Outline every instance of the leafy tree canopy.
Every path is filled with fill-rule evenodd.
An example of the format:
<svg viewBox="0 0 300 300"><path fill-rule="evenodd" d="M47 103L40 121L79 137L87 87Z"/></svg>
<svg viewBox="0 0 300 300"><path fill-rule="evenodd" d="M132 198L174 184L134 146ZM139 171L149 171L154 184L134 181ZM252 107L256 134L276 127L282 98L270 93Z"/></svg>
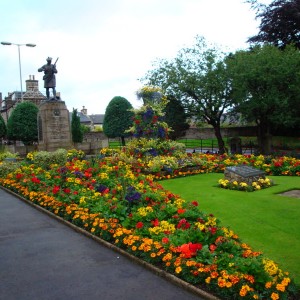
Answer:
<svg viewBox="0 0 300 300"><path fill-rule="evenodd" d="M24 102L19 103L13 111L11 115L8 120L7 127L7 131L8 139L13 140L17 140L21 141L26 145L32 144L38 140L37 117L38 111L38 107L31 102L24 101Z"/></svg>
<svg viewBox="0 0 300 300"><path fill-rule="evenodd" d="M7 132L7 128L4 120L2 116L0 114L0 138L1 138L5 137Z"/></svg>
<svg viewBox="0 0 300 300"><path fill-rule="evenodd" d="M161 59L156 62L153 70L150 70L142 80L151 85L160 86L169 95L173 96L181 101L188 113L199 119L204 119L208 124L213 126L218 141L220 152L222 153L226 152L220 129L221 117L225 110L231 106L231 99L230 95L231 91L229 78L228 78L225 64L223 62L224 54L215 47L208 47L203 37L197 36L195 45L189 48L184 48L179 51L176 58L172 60Z"/></svg>
<svg viewBox="0 0 300 300"><path fill-rule="evenodd" d="M103 126L103 131L107 137L111 138L115 138L120 137L124 146L125 144L125 138L131 134L124 132L129 129L132 124L134 114L132 110L132 106L128 100L120 96L116 96L111 100L106 109L104 117Z"/></svg>
<svg viewBox="0 0 300 300"><path fill-rule="evenodd" d="M270 129L272 125L283 126L291 126L299 122L300 111L299 107L300 93L300 52L292 46L287 46L284 51L280 50L276 47L271 45L265 45L263 46L257 46L250 50L237 51L234 55L230 55L226 61L228 70L231 74L232 79L233 93L232 95L235 101L235 111L241 113L249 122L255 121L259 130L259 134L258 138L261 143L261 153L269 152L268 146L263 144L267 139Z"/></svg>
<svg viewBox="0 0 300 300"><path fill-rule="evenodd" d="M262 5L256 0L249 0L245 2L247 2L251 4L253 8L257 10L256 18L261 20L258 34L248 39L249 43L259 44L266 43L270 43L282 49L288 45L293 43L300 50L300 0L278 0L274 1L268 6Z"/></svg>
<svg viewBox="0 0 300 300"><path fill-rule="evenodd" d="M82 127L80 122L80 118L78 114L77 109L73 109L71 122L71 126L72 140L74 143L82 143L83 139L83 132Z"/></svg>
<svg viewBox="0 0 300 300"><path fill-rule="evenodd" d="M165 111L165 120L168 125L172 130L169 134L169 137L174 140L182 136L184 136L185 132L189 127L189 125L187 122L187 115L181 102L173 96L169 96L168 99L169 101L166 106Z"/></svg>

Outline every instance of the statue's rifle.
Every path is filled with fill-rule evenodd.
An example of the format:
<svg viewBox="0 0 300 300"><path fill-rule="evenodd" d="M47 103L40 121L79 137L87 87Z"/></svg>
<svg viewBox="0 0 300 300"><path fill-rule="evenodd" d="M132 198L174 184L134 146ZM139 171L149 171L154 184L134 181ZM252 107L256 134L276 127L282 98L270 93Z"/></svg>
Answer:
<svg viewBox="0 0 300 300"><path fill-rule="evenodd" d="M58 57L55 62L54 65L55 67L58 60L60 58Z"/></svg>

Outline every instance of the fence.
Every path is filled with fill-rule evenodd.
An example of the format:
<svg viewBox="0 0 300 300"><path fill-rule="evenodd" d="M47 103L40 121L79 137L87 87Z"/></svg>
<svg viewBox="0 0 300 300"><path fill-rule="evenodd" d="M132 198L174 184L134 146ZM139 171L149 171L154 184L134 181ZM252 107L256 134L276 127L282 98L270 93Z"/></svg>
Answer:
<svg viewBox="0 0 300 300"><path fill-rule="evenodd" d="M186 148L187 148L187 152L191 152L212 153L218 153L219 151L218 143L216 139L181 139L176 141L185 144ZM253 143L251 141L245 145L239 144L240 145L232 144L232 140L229 139L224 141L227 148L229 149L230 153L234 153L251 154L256 153L257 149Z"/></svg>
<svg viewBox="0 0 300 300"><path fill-rule="evenodd" d="M186 139L180 139L176 141L182 143L186 146L187 152L191 152L212 153L218 153L219 151L218 143L216 139L190 139L184 138ZM252 154L256 152L256 148L252 142L250 142L246 145L241 145L239 150L239 147L236 147L234 151L233 148L229 140L225 140L225 144L227 144L229 149L231 153L235 153ZM108 144L109 148L114 149L116 149L122 146L121 139L116 138L114 139L108 139Z"/></svg>

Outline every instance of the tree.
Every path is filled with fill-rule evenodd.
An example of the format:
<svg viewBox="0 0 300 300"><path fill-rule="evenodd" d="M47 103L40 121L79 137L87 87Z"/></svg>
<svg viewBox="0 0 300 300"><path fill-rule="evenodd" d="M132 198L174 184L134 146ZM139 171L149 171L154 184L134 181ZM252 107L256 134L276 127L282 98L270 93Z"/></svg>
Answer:
<svg viewBox="0 0 300 300"><path fill-rule="evenodd" d="M208 48L203 38L196 36L196 43L193 47L180 50L176 58L170 61L162 59L156 62L155 69L148 71L142 81L148 81L148 84L160 86L169 95L173 96L181 101L184 107L191 116L194 116L200 120L203 120L214 128L215 135L218 141L219 152L224 154L227 150L221 134L220 128L222 115L226 109L231 106L231 93L230 82L227 74L226 67L223 61L224 55L215 47Z"/></svg>
<svg viewBox="0 0 300 300"><path fill-rule="evenodd" d="M4 138L6 136L7 132L7 128L4 120L2 116L0 114L0 138Z"/></svg>
<svg viewBox="0 0 300 300"><path fill-rule="evenodd" d="M246 2L251 3L252 7L257 10L256 18L261 20L258 34L248 39L248 42L256 44L269 43L283 50L288 44L294 44L296 48L300 49L300 0L278 0L274 1L268 6L263 5L259 4L256 0L249 0Z"/></svg>
<svg viewBox="0 0 300 300"><path fill-rule="evenodd" d="M186 130L189 128L189 124L186 122L187 118L187 114L186 114L183 106L182 103L173 96L169 96L168 99L169 101L166 106L165 111L165 120L169 127L174 131L169 132L169 137L174 140L184 135Z"/></svg>
<svg viewBox="0 0 300 300"><path fill-rule="evenodd" d="M132 110L131 112L132 106L128 100L120 96L115 96L109 103L106 109L103 122L103 131L107 137L112 138L117 138L117 137L121 138L122 145L125 146L125 137L127 137L131 134L124 132L129 129L132 124L132 121L134 114Z"/></svg>
<svg viewBox="0 0 300 300"><path fill-rule="evenodd" d="M7 135L9 140L18 141L16 140L22 141L25 145L29 145L33 143L38 141L37 117L38 112L38 108L34 103L25 101L18 104L13 111L8 120L7 125Z"/></svg>
<svg viewBox="0 0 300 300"><path fill-rule="evenodd" d="M83 139L83 133L80 121L80 118L78 114L77 113L77 109L73 109L71 122L71 126L72 138L73 143L82 143Z"/></svg>
<svg viewBox="0 0 300 300"><path fill-rule="evenodd" d="M228 71L231 72L233 92L232 96L235 101L235 112L241 113L246 120L257 124L259 149L262 154L266 154L270 153L270 130L272 126L292 126L300 123L300 111L299 107L300 95L300 52L292 46L287 46L283 51L272 45L265 45L263 46L257 46L250 50L243 50L229 56L227 60Z"/></svg>

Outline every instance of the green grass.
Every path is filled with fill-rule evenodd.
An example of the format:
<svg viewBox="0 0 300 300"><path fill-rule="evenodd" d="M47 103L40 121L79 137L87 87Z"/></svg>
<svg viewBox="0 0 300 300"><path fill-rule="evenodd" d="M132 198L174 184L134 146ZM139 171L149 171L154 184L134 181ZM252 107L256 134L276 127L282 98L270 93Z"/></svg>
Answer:
<svg viewBox="0 0 300 300"><path fill-rule="evenodd" d="M188 201L198 200L201 211L214 214L220 220L222 225L230 228L240 237L242 241L248 244L256 251L262 251L265 256L277 262L284 271L288 271L297 284L300 284L300 198L295 198L278 195L281 192L293 189L300 189L300 177L268 176L274 181L275 186L263 190L252 192L235 191L222 189L217 186L219 179L224 177L223 174L205 174L169 180L159 182L168 190L179 195L184 199Z"/></svg>
<svg viewBox="0 0 300 300"><path fill-rule="evenodd" d="M275 136L273 137L272 138L272 143L273 147L280 149L300 149L300 138L294 137L279 136ZM198 147L207 148L218 147L218 144L217 139L180 139L176 141L183 143L189 148L200 148ZM245 146L250 145L254 146L255 144L257 147L257 138L255 137L240 137L242 141L242 145ZM226 147L230 147L230 138L227 138L223 137Z"/></svg>
<svg viewBox="0 0 300 300"><path fill-rule="evenodd" d="M109 141L109 148L112 148L113 149L121 147L122 145L120 141Z"/></svg>
<svg viewBox="0 0 300 300"><path fill-rule="evenodd" d="M191 148L198 148L200 147L205 148L209 148L218 147L218 143L217 139L180 139L176 141L182 143L186 145L186 147Z"/></svg>

